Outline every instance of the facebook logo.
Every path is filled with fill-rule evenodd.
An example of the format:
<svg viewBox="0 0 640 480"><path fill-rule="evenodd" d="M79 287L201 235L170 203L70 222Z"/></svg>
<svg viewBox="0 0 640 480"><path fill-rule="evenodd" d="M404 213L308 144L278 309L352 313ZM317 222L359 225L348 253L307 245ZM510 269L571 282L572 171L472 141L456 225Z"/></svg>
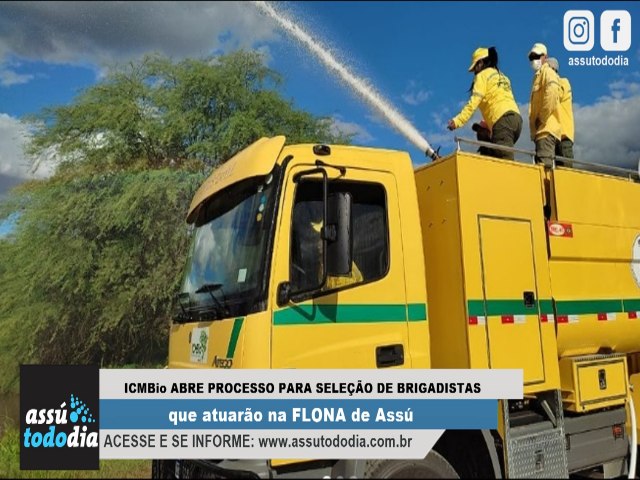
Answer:
<svg viewBox="0 0 640 480"><path fill-rule="evenodd" d="M613 43L617 44L617 39L618 35L617 34L620 30L620 20L621 19L617 18L613 20L613 24L611 28L611 29L613 33Z"/></svg>
<svg viewBox="0 0 640 480"><path fill-rule="evenodd" d="M628 11L624 10L606 10L601 14L600 21L600 43L603 50L608 51L628 51L631 45L631 17Z"/></svg>

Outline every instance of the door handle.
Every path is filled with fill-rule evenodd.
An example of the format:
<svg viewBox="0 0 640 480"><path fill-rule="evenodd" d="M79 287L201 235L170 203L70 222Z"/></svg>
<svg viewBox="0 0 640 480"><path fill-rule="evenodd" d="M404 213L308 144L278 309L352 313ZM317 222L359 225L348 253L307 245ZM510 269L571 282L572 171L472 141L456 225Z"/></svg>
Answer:
<svg viewBox="0 0 640 480"><path fill-rule="evenodd" d="M376 362L377 368L384 368L393 366L404 365L404 349L402 344L393 345L381 346L376 347Z"/></svg>
<svg viewBox="0 0 640 480"><path fill-rule="evenodd" d="M523 294L523 300L525 308L534 308L535 306L535 295L533 291L524 291Z"/></svg>

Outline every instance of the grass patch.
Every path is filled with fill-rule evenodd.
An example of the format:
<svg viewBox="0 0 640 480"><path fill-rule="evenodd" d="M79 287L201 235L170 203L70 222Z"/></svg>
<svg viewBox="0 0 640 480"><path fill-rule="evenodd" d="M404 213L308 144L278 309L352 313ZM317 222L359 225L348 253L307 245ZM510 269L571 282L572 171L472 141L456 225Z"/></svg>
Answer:
<svg viewBox="0 0 640 480"><path fill-rule="evenodd" d="M0 431L0 478L151 478L151 460L100 460L100 470L51 470L45 471L21 470L19 460L20 447L19 440L19 430L12 426L7 426Z"/></svg>

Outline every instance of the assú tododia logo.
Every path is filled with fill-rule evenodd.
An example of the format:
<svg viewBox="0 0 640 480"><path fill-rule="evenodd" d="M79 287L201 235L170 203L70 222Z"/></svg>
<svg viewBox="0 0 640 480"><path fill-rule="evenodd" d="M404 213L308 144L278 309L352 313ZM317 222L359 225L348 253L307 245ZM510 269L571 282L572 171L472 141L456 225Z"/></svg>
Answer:
<svg viewBox="0 0 640 480"><path fill-rule="evenodd" d="M97 366L68 366L22 365L20 372L20 468L27 470L54 470L63 469L76 470L99 469L99 370Z"/></svg>
<svg viewBox="0 0 640 480"><path fill-rule="evenodd" d="M28 426L25 430L23 436L23 448L58 448L99 447L98 431L89 431L88 426L96 421L87 405L71 393L68 406L65 401L56 409L32 409L27 412L25 421ZM68 424L73 424L73 430L69 435L64 431L58 431L56 426ZM48 427L45 432L31 430L40 427Z"/></svg>

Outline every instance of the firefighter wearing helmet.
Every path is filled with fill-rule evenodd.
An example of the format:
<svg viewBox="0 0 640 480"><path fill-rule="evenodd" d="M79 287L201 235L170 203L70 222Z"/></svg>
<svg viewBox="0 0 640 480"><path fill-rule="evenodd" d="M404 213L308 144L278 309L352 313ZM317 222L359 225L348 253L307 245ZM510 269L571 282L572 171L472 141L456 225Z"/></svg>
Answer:
<svg viewBox="0 0 640 480"><path fill-rule="evenodd" d="M535 43L529 53L528 58L535 73L532 86L529 108L529 117L531 140L535 142L536 154L535 159L536 163L541 163L552 166L556 152L556 146L562 138L562 128L560 122L560 100L562 93L562 89L558 75L547 62L548 57L546 45L539 43Z"/></svg>
<svg viewBox="0 0 640 480"><path fill-rule="evenodd" d="M488 48L480 47L473 52L471 64L468 71L474 73L474 78L471 88L471 95L468 101L459 114L450 120L447 126L450 131L461 127L469 121L475 111L479 108L490 132L490 141L495 144L509 147L513 147L519 138L522 128L522 118L512 92L510 79L498 69L498 61L497 50L493 47ZM499 158L514 159L513 153L497 149L493 149L487 153Z"/></svg>

